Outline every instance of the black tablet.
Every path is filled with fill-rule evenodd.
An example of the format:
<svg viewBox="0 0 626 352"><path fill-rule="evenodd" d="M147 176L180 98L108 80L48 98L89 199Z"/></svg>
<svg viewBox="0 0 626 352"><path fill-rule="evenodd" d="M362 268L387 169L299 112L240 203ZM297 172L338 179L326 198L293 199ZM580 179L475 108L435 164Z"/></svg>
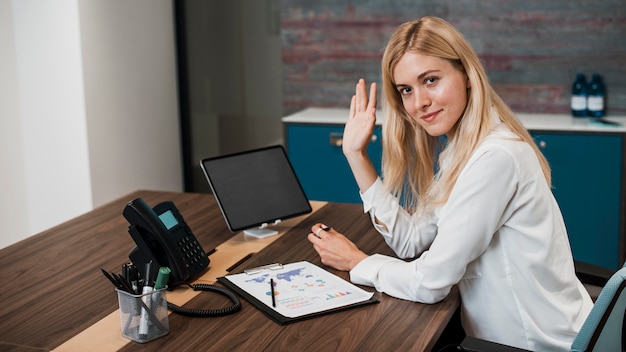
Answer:
<svg viewBox="0 0 626 352"><path fill-rule="evenodd" d="M283 220L311 212L312 209L283 147L278 145L200 160L201 166L226 222L230 230L234 232L243 230L247 234L257 237L264 237L278 233L266 227L279 223Z"/></svg>

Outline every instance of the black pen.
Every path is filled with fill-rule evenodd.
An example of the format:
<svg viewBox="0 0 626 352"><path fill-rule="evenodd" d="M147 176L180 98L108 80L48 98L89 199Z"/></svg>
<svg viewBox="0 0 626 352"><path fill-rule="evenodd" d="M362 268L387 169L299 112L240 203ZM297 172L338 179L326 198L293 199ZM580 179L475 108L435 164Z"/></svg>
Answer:
<svg viewBox="0 0 626 352"><path fill-rule="evenodd" d="M270 282L271 290L270 290L272 301L272 305L275 309L276 306L275 297L274 282L272 277L270 280Z"/></svg>
<svg viewBox="0 0 626 352"><path fill-rule="evenodd" d="M101 268L101 270L104 275L115 287L120 289L122 288L120 283L111 276L108 272Z"/></svg>
<svg viewBox="0 0 626 352"><path fill-rule="evenodd" d="M138 294L140 290L139 291L138 282L138 271L136 267L133 263L129 263L129 269L128 267L129 275L129 280L135 294Z"/></svg>
<svg viewBox="0 0 626 352"><path fill-rule="evenodd" d="M120 286L120 288L130 293L134 293L134 292L130 284L119 275L115 274L116 273L111 273L112 277L117 280Z"/></svg>
<svg viewBox="0 0 626 352"><path fill-rule="evenodd" d="M129 270L129 267L127 263L124 263L122 266L121 277L127 282L129 282L129 276L128 278L129 273L128 268Z"/></svg>

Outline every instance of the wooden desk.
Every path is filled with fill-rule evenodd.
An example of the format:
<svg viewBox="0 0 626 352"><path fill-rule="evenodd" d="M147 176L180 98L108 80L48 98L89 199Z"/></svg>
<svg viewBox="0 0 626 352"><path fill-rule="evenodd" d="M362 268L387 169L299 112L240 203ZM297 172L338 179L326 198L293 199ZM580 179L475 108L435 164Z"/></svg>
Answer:
<svg viewBox="0 0 626 352"><path fill-rule="evenodd" d="M170 314L170 334L145 344L139 344L122 339L119 322L117 294L99 270L119 271L134 244L127 231L127 224L121 213L125 204L136 197L141 197L152 206L164 200L173 200L205 250L219 248L211 257L211 265L200 281L207 282L212 275L223 275L224 269L236 263L249 253L233 252L233 248L259 248L259 251L232 271L237 272L245 268L275 262L307 261L323 266L306 237L312 224L322 221L347 234L367 253L392 254L382 239L375 231L359 205L335 203L316 203L312 214L284 222L281 234L265 242L231 233L227 228L212 195L143 191L138 191L0 251L0 278L4 284L0 293L0 351L14 351L71 350L79 345L84 350L110 350L118 343L121 351L154 350L243 350L247 351L364 350L430 350L460 303L456 291L440 304L427 305L405 301L377 293L380 303L280 327L242 298L242 311L233 315L217 318L192 318ZM208 292L194 293L186 306L203 309L219 308L230 304L223 296ZM113 336L114 343L100 344L89 336ZM182 288L172 291L172 296L189 294L190 290ZM348 273L328 270L348 280Z"/></svg>

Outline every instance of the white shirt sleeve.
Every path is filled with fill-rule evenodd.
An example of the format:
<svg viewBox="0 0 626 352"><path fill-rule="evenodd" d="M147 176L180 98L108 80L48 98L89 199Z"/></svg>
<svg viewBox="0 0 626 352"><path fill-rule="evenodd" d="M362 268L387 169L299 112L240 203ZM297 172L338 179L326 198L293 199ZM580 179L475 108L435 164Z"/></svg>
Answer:
<svg viewBox="0 0 626 352"><path fill-rule="evenodd" d="M360 262L349 274L354 283L373 286L380 291L399 298L426 303L434 303L442 300L465 275L468 265L482 254L492 240L493 235L504 222L503 218L517 187L517 167L512 155L492 143L478 148L460 175L447 202L438 213L438 218L419 219L406 213L392 196L381 194L382 184L380 180L363 194L365 210L370 212L372 219L377 219L386 225L388 232L381 226L376 227L396 254L405 258L426 249L419 258L410 262L382 255L373 255Z"/></svg>
<svg viewBox="0 0 626 352"><path fill-rule="evenodd" d="M414 258L428 248L434 239L437 232L436 221L435 215L424 216L418 219L414 217L399 205L398 199L390 194L385 188L379 177L372 186L361 195L364 206L364 211L369 213L373 224L376 230L383 235L384 239L388 244L400 258Z"/></svg>

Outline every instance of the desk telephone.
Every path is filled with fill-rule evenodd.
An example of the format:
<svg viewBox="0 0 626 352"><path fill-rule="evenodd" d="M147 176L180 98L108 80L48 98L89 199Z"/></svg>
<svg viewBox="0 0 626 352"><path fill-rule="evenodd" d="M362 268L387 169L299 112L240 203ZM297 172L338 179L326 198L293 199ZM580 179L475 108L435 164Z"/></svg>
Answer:
<svg viewBox="0 0 626 352"><path fill-rule="evenodd" d="M128 230L136 245L130 252L129 257L144 280L153 281L153 277L146 278L144 264L150 262L155 263L160 267L169 267L171 271L168 282L168 289L180 284L186 284L195 291L212 291L228 297L234 305L229 307L211 310L202 310L180 307L168 302L168 308L176 313L189 316L210 317L221 316L231 314L240 310L241 306L240 302L234 294L227 290L218 286L203 284L190 284L189 281L206 270L210 262L208 257L173 202L168 201L157 204L153 209L140 197L126 204L122 214L130 224Z"/></svg>
<svg viewBox="0 0 626 352"><path fill-rule="evenodd" d="M171 287L191 279L206 270L210 262L208 257L173 202L168 201L157 204L153 209L142 198L137 198L126 205L123 214L130 224L129 233L137 246L130 252L129 257L139 270L144 278L144 264L151 261L159 266L166 266L170 268L171 272L168 284Z"/></svg>

